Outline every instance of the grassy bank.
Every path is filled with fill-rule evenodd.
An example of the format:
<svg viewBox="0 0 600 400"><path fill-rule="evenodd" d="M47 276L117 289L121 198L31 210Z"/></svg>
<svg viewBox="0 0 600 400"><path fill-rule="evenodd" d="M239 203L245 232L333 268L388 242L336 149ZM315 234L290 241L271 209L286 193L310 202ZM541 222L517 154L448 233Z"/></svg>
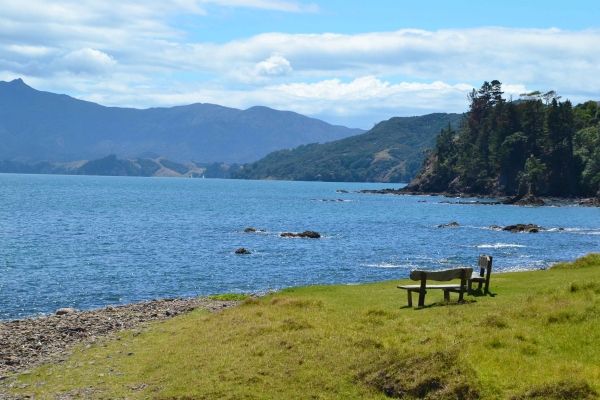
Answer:
<svg viewBox="0 0 600 400"><path fill-rule="evenodd" d="M241 306L216 314L196 312L151 326L144 331L123 333L118 340L97 342L88 348L78 348L72 357L59 365L48 365L20 377L12 386L30 385L17 393L35 394L35 398L52 398L56 392L102 398L215 399L313 399L385 398L389 395L408 398L449 399L555 399L597 398L600 385L600 255L592 256L548 270L492 275L491 296L468 296L465 304L442 304L442 292L431 291L427 296L425 309L406 308L406 293L395 288L400 281L351 286L321 286L289 289L261 299L247 299Z"/></svg>

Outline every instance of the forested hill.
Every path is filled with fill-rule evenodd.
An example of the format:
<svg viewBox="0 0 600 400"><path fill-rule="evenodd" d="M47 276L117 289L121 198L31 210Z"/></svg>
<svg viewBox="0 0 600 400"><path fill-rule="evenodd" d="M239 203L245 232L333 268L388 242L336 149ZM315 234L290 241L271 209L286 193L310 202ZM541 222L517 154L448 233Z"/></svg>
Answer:
<svg viewBox="0 0 600 400"><path fill-rule="evenodd" d="M417 192L441 192L515 196L515 200L526 196L588 197L597 195L600 185L600 108L596 100L573 106L570 101L560 101L560 97L553 91L547 93L533 92L521 95L520 101L511 102L504 99L500 81L484 82L480 90L474 90L470 95L470 107L458 129L448 128L442 131L417 177L405 190Z"/></svg>
<svg viewBox="0 0 600 400"><path fill-rule="evenodd" d="M0 82L0 159L33 163L44 161L61 163L85 159L97 159L113 153L121 158L133 158L146 157L148 153L165 157L177 162L217 162L239 163L255 161L275 150L316 142L322 143L364 133L364 130L331 125L323 121L287 111L280 111L258 106L242 110L211 104L195 104L166 108L135 109L129 108L107 107L63 95L35 90L19 79L9 82Z"/></svg>
<svg viewBox="0 0 600 400"><path fill-rule="evenodd" d="M434 145L436 136L443 127L456 124L461 116L457 114L438 113L417 117L397 117L379 123L367 133L323 144L314 144L304 145L291 150L282 150L273 152L257 162L245 165L243 169L232 173L233 178L246 179L270 179L285 180L359 182L408 182L413 178L421 165L423 158L423 150Z"/></svg>

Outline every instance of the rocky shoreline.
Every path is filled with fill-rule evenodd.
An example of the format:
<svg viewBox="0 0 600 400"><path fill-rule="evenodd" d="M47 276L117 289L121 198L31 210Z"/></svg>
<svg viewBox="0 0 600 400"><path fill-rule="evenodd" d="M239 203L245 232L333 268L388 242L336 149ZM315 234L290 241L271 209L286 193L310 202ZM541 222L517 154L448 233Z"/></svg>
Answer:
<svg viewBox="0 0 600 400"><path fill-rule="evenodd" d="M453 202L447 201L443 203L454 204L481 205L507 205L530 206L572 206L595 207L600 207L600 200L596 198L557 198L553 197L543 198L531 196L527 196L518 199L514 198L491 195L485 195L468 193L432 192L408 191L403 188L399 189L388 188L377 190L361 190L357 193L368 194L386 194L412 196L423 196L453 198L467 199L471 198L488 199L494 201L480 201L476 200L470 201L457 201Z"/></svg>
<svg viewBox="0 0 600 400"><path fill-rule="evenodd" d="M126 305L110 306L100 309L81 311L70 309L64 309L59 313L41 317L0 322L0 386L15 379L12 375L29 373L29 369L48 363L59 363L65 361L72 353L71 348L78 344L87 344L88 346L102 339L116 339L115 333L125 330L134 329L141 331L146 329L147 323L169 319L200 308L213 312L220 311L237 305L240 301L219 301L208 298L172 299L159 299Z"/></svg>

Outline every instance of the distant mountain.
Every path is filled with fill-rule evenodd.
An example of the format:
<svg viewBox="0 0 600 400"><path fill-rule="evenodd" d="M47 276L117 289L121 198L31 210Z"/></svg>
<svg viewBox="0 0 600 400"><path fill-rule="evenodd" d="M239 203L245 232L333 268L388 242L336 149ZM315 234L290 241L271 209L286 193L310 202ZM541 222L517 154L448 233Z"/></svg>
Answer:
<svg viewBox="0 0 600 400"><path fill-rule="evenodd" d="M184 164L177 163L163 157L155 158L118 159L114 154L99 159L91 160L83 160L66 163L53 163L46 161L35 163L24 163L16 161L6 160L0 161L0 173L45 174L76 175L124 176L145 177L171 177L210 178L231 178L231 173L241 167L235 163L230 165L216 162L211 164L188 162Z"/></svg>
<svg viewBox="0 0 600 400"><path fill-rule="evenodd" d="M314 142L322 143L363 133L364 130L331 125L323 121L287 111L279 111L259 106L242 110L211 104L196 104L167 108L134 109L130 108L107 107L68 96L34 90L20 79L9 82L0 81L0 160L10 160L23 162L37 162L41 161L66 162L84 159L97 159L112 154L125 158L153 157L162 156L178 162L194 161L205 162L252 162L273 151Z"/></svg>
<svg viewBox="0 0 600 400"><path fill-rule="evenodd" d="M423 150L435 146L435 137L449 124L456 126L462 114L451 114L437 113L418 117L398 117L378 123L373 129L363 134L323 144L314 144L304 145L292 150L282 150L271 153L257 162L244 165L243 169L232 173L233 178L248 179L270 179L285 180L367 182L407 182L414 178L423 161Z"/></svg>

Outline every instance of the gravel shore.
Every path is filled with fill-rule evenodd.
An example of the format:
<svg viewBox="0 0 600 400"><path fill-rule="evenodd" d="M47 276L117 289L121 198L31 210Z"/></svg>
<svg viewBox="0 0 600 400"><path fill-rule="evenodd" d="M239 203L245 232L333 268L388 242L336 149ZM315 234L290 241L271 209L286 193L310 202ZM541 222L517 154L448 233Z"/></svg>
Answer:
<svg viewBox="0 0 600 400"><path fill-rule="evenodd" d="M55 363L64 361L72 354L70 347L80 343L92 343L101 338L113 335L122 330L141 328L147 322L164 320L187 313L197 308L204 308L211 312L223 310L239 304L235 301L217 301L206 298L194 298L186 299L176 298L174 299L161 299L119 306L110 306L100 309L85 311L65 310L63 315L52 315L4 322L0 322L0 385L14 379L9 376L20 373L28 374L28 370L45 363Z"/></svg>

